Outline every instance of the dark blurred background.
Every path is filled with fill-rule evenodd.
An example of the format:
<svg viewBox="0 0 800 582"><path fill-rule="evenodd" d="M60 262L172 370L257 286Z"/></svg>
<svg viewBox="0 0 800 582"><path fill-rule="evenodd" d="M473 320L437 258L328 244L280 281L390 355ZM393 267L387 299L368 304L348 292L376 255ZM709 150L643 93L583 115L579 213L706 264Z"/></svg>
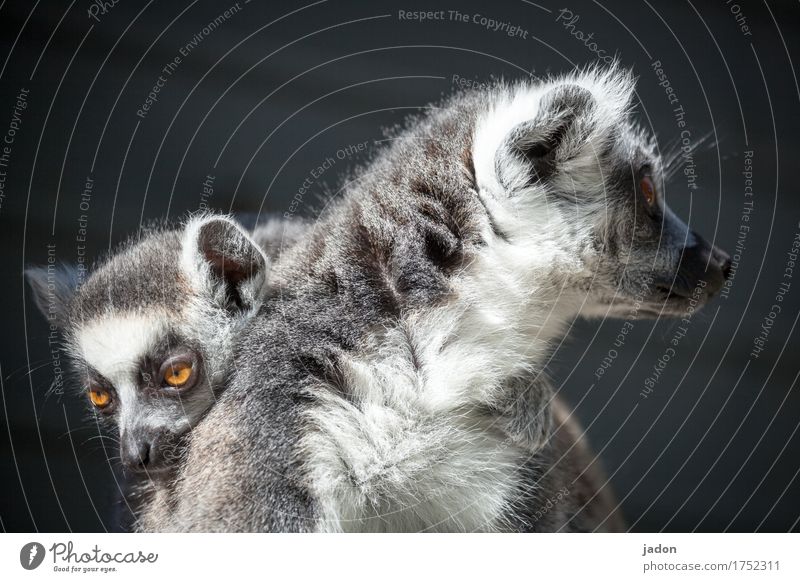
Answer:
<svg viewBox="0 0 800 582"><path fill-rule="evenodd" d="M35 309L22 280L23 266L48 260L48 244L58 262L91 261L152 218L176 219L202 207L245 213L287 211L301 186L310 190L296 204L298 214L314 217L346 171L370 157L388 128L419 108L468 84L558 73L612 54L637 73L640 121L657 133L663 150L680 145L681 136L707 140L683 166L666 191L669 204L696 229L733 254L739 264L728 292L692 320L649 394L650 381L681 326L674 321L636 322L623 344L614 345L623 321L580 322L555 353L550 367L556 384L582 421L634 531L797 531L800 517L800 396L796 385L800 364L797 324L800 302L800 269L790 273L792 244L800 231L800 200L796 194L800 98L796 69L800 12L796 2L604 2L368 3L321 1L315 3L168 1L102 3L79 1L0 2L0 215L2 302L0 469L0 527L7 531L113 530L116 487L109 455L73 386L46 394L63 362L53 358L47 322ZM420 22L401 17L400 11L444 10L444 19ZM160 83L157 99L144 111L148 94ZM509 24L493 31L481 17ZM759 354L752 353L758 337L765 338Z"/></svg>

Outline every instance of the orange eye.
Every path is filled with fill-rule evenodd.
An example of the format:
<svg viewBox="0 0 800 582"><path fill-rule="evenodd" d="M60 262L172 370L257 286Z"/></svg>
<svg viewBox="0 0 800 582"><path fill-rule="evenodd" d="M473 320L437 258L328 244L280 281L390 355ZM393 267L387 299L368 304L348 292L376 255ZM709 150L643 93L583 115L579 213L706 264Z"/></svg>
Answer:
<svg viewBox="0 0 800 582"><path fill-rule="evenodd" d="M167 385L178 388L183 386L188 382L192 375L192 364L188 362L175 362L167 367L162 378Z"/></svg>
<svg viewBox="0 0 800 582"><path fill-rule="evenodd" d="M646 176L641 179L640 184L640 188L642 192L648 207L652 207L654 205L656 197L656 192L654 184L649 176Z"/></svg>
<svg viewBox="0 0 800 582"><path fill-rule="evenodd" d="M108 407L111 402L111 395L109 391L103 388L97 387L93 387L88 390L89 399L96 408L101 409Z"/></svg>

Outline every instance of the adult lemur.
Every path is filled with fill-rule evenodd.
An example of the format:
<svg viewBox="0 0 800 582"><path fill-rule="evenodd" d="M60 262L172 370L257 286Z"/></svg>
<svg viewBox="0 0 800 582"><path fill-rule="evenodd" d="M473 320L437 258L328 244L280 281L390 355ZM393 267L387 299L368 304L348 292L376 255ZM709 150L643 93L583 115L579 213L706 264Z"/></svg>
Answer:
<svg viewBox="0 0 800 582"><path fill-rule="evenodd" d="M231 220L210 215L191 219L182 230L156 234L101 267L68 301L64 321L73 354L87 365L89 388L133 398L156 389L171 406L192 406L192 389L171 388L171 375L202 374L227 387L192 431L176 478L156 490L140 513L139 527L145 530L339 531L344 530L491 530L510 531L619 529L622 525L584 447L541 373L549 348L574 316L628 315L635 303L637 316L678 315L693 301L705 302L721 287L730 265L727 256L695 234L667 209L661 196L662 164L654 141L630 119L633 80L626 71L591 69L545 82L525 82L457 96L413 122L357 178L300 242L271 268L257 244ZM143 372L164 361L163 388L151 385ZM184 348L182 365L171 365L165 345Z"/></svg>

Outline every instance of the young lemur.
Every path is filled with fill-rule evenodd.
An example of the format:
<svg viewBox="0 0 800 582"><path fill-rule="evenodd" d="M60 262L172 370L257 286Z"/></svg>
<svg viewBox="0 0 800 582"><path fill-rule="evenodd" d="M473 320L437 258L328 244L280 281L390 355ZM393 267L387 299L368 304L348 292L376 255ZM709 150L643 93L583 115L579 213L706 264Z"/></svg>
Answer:
<svg viewBox="0 0 800 582"><path fill-rule="evenodd" d="M655 143L631 118L634 83L628 71L591 69L542 82L527 81L459 95L413 122L350 183L344 194L270 271L265 255L243 230L226 217L207 216L190 220L182 232L156 235L134 246L93 275L70 300L68 321L72 350L93 372L89 384L133 400L153 389L140 370L154 370L167 354L160 345L185 345L190 378L201 345L207 377L227 387L190 433L176 479L156 491L139 513L139 529L210 531L565 531L612 530L624 527L577 427L553 395L542 371L551 347L574 317L680 315L693 302L706 303L721 287L729 271L729 257L690 230L666 206L662 197L664 168ZM233 363L224 369L215 356L233 353ZM166 377L188 373L169 362Z"/></svg>
<svg viewBox="0 0 800 582"><path fill-rule="evenodd" d="M182 327L183 298L174 295L175 265L170 263L180 246L181 232L158 227L148 230L124 244L95 270L78 292L70 268L38 267L27 269L26 274L39 309L61 327L75 363L75 372L93 408L119 437L119 457L129 474L142 476L146 481L168 478L180 457L183 438L211 407L222 390L232 362L231 341L237 322L234 318L224 326L225 311L207 313L216 321L215 333L207 335L202 325ZM297 241L308 227L304 221L278 219L273 217L255 226L249 240L258 247L265 262L274 261Z"/></svg>

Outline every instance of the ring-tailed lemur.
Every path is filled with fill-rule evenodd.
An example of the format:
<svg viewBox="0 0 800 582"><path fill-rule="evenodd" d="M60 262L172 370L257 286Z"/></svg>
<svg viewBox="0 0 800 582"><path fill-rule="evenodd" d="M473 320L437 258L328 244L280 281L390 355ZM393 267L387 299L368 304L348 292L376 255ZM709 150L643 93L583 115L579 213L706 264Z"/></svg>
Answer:
<svg viewBox="0 0 800 582"><path fill-rule="evenodd" d="M252 302L251 311L256 309L267 288L255 289L237 305L230 305L224 297L219 309L209 309L206 313L213 322L187 322L182 319L185 307L179 283L181 276L172 260L181 243L181 232L166 228L150 228L125 243L96 269L79 290L71 268L35 267L25 271L37 304L43 314L62 328L68 348L76 363L75 370L78 380L99 418L119 435L119 457L129 474L141 474L143 483L169 478L180 457L184 436L206 413L222 390L232 362L231 338L245 317L245 302ZM271 218L253 228L250 238L262 252L252 251L253 261L273 262L298 240L308 226L302 221ZM212 334L204 324L213 325Z"/></svg>
<svg viewBox="0 0 800 582"><path fill-rule="evenodd" d="M502 85L456 97L414 122L353 181L343 197L269 274L271 294L258 302L256 289L263 289L268 264L250 237L226 217L194 219L158 258L157 268L171 268L175 276L149 300L140 298L128 311L153 315L137 333L151 341L180 320L204 337L224 337L235 355L224 393L191 434L178 477L141 511L139 526L147 530L331 531L352 530L589 530L621 527L576 430L554 398L541 370L551 345L574 316L628 315L635 303L637 316L678 315L692 303L703 303L721 288L730 266L727 256L695 234L667 209L661 196L662 166L653 141L630 119L633 79L624 71L593 69L545 82ZM91 317L78 324L74 335L85 357L104 358L92 350L98 324ZM129 268L148 272L151 248L144 248ZM109 300L89 295L102 314ZM155 313L173 297L172 308Z"/></svg>

